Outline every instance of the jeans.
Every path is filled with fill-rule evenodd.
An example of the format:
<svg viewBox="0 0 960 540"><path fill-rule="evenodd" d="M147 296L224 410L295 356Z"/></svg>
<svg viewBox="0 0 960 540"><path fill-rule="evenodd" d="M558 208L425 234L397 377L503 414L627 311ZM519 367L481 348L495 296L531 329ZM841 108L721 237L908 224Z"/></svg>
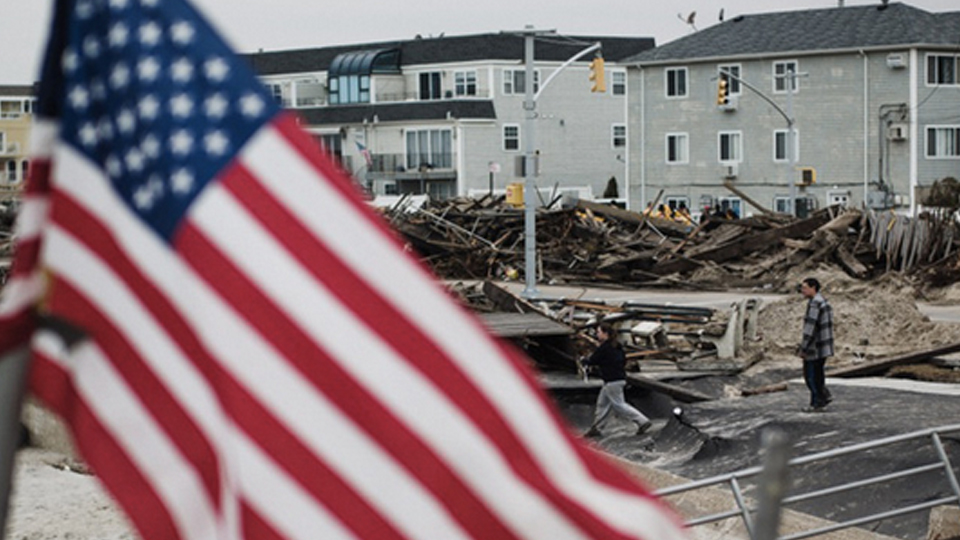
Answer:
<svg viewBox="0 0 960 540"><path fill-rule="evenodd" d="M641 426L650 420L635 408L625 402L624 395L625 380L605 382L599 393L595 413L595 418L592 427L597 429L613 411L618 415L632 421Z"/></svg>
<svg viewBox="0 0 960 540"><path fill-rule="evenodd" d="M825 381L824 366L827 359L816 359L812 360L804 360L803 364L804 368L804 379L811 395L810 404L813 407L822 407L827 405L831 398L831 396L825 385Z"/></svg>

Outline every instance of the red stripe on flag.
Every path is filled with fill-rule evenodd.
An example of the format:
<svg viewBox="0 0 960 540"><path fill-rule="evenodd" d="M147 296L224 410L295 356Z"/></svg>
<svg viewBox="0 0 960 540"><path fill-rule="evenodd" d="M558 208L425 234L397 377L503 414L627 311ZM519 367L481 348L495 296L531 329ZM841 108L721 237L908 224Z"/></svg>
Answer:
<svg viewBox="0 0 960 540"><path fill-rule="evenodd" d="M515 537L453 471L372 394L359 384L308 337L299 328L289 315L271 301L241 272L220 254L218 248L209 241L192 225L181 230L177 243L181 252L220 294L284 355L287 361L305 376L316 388L337 405L340 411L362 427L414 475L448 507L464 528L476 535L480 533L496 534L499 539ZM202 260L194 260L193 253L202 256Z"/></svg>
<svg viewBox="0 0 960 540"><path fill-rule="evenodd" d="M453 402L506 454L511 456L510 464L527 483L539 490L579 525L594 534L606 537L622 537L573 499L560 492L509 426L482 392L436 345L431 337L412 324L293 218L253 176L238 169L223 177L224 184L274 235L279 242L353 311L397 350ZM499 340L494 340L495 347L500 350L502 358L509 358L516 375L521 378L530 392L541 397L554 422L596 478L625 491L652 500L651 496L637 484L570 437L558 412L523 366L517 352ZM303 149L321 175L332 170L314 157L309 145L313 142L303 136L301 130L288 127L283 130L284 137L301 140L299 144L291 140L292 145ZM358 201L352 189L340 189L351 201L357 203L357 212L366 217L372 214L362 201ZM487 332L475 318L467 314L479 334ZM342 187L341 175L334 170L331 183ZM371 220L379 228L386 227L374 216Z"/></svg>
<svg viewBox="0 0 960 540"><path fill-rule="evenodd" d="M187 323L167 300L113 241L105 228L83 209L64 197L56 212L57 220L69 220L80 240L100 255L127 284L149 311L162 323L169 334L184 350L189 352L194 363L215 387L221 402L233 407L226 412L258 443L263 447L307 490L333 508L338 516L350 515L354 517L350 524L356 531L378 538L400 537L368 505L298 441L282 428L273 417L260 406L255 397L234 380L205 349ZM106 350L110 343L119 339L125 347L130 345L122 336L100 336L101 332L109 335L113 330L105 320L90 321L94 307L77 305L61 307L73 315L78 323L84 321L97 336L97 341ZM138 376L133 372L127 380L148 405L154 403L153 390L134 384ZM174 427L166 430L175 443L182 445L181 432ZM167 403L160 407L160 413L180 406L174 403ZM211 461L203 469L217 470L214 456L210 456ZM135 355L132 349L122 354ZM58 293L69 293L69 288Z"/></svg>
<svg viewBox="0 0 960 540"><path fill-rule="evenodd" d="M224 185L274 234L275 238L294 257L361 319L389 343L454 403L500 450L514 458L509 462L519 476L564 511L569 519L593 534L616 539L618 533L590 515L588 510L557 490L494 407L457 367L436 346L431 337L422 333L348 268L286 212L266 190L246 171L235 169L223 177ZM249 291L235 295L251 304L238 310L256 313L263 317L262 327L274 326L285 317L281 310L267 311L256 308L270 302L267 298L254 300L255 286L242 283ZM231 272L231 265L225 261L217 263L206 257L201 266L210 274L210 279ZM277 336L273 341L288 344L292 353L313 345L309 342L297 344L301 336ZM387 419L385 424L375 418L365 417L356 420L369 425L368 431L376 433L389 428L393 420ZM320 385L331 377L350 377L344 373L336 373L315 375ZM216 251L213 245L205 244L192 249L207 256ZM362 397L345 396L344 403L348 413L350 404L368 394L357 388ZM382 442L387 447L407 448L406 443L398 444L391 437ZM409 466L415 474L422 476L425 472ZM564 430L558 417L553 417L559 429ZM643 493L635 484L629 484L633 490ZM503 350L505 358L516 354ZM292 321L286 321L292 327L296 324Z"/></svg>
<svg viewBox="0 0 960 540"><path fill-rule="evenodd" d="M90 302L72 284L57 278L52 285L58 290L50 307L51 312L70 317L72 323L82 326L83 330L89 333L89 338L99 346L112 365L136 394L167 435L171 442L179 448L185 459L191 463L206 489L208 499L218 512L222 505L218 455L194 421L132 345L129 338L105 316L94 302Z"/></svg>
<svg viewBox="0 0 960 540"><path fill-rule="evenodd" d="M34 377L42 378L40 397L48 403L65 405L69 403L69 408L59 412L70 424L76 445L82 456L117 500L122 501L124 509L140 533L145 538L160 538L174 540L181 538L173 519L151 485L130 458L116 442L112 435L101 423L69 381L69 375L62 370L57 363L34 350ZM57 382L48 389L47 385L52 381ZM60 392L60 396L51 396L55 392Z"/></svg>
<svg viewBox="0 0 960 540"><path fill-rule="evenodd" d="M240 509L243 532L243 538L262 540L287 540L264 520L263 520L259 514L246 504L242 504Z"/></svg>

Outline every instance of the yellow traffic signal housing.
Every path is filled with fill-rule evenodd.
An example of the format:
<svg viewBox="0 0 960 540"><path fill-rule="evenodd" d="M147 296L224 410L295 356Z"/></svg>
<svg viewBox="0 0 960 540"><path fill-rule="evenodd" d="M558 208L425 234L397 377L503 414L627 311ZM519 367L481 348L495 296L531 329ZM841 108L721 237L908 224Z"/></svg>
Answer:
<svg viewBox="0 0 960 540"><path fill-rule="evenodd" d="M799 178L797 184L804 186L808 186L816 183L817 179L817 173L815 168L811 167L800 167L799 170Z"/></svg>
<svg viewBox="0 0 960 540"><path fill-rule="evenodd" d="M725 105L728 103L729 89L729 84L727 80L722 75L718 80L717 105Z"/></svg>
<svg viewBox="0 0 960 540"><path fill-rule="evenodd" d="M594 92L604 93L606 91L605 80L605 72L604 59L598 56L593 59L590 64L590 72L589 79L594 82L591 91Z"/></svg>

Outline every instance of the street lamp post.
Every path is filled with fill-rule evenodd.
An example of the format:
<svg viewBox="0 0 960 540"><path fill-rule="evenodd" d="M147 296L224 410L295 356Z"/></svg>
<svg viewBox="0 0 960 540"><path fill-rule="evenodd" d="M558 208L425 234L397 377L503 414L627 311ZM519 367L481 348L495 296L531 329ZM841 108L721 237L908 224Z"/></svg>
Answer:
<svg viewBox="0 0 960 540"><path fill-rule="evenodd" d="M521 33L524 37L525 95L523 104L524 114L523 134L524 148L523 162L524 194L525 286L521 294L525 298L533 298L540 295L536 285L537 279L536 216L536 209L538 197L535 179L536 163L535 122L537 117L536 106L539 96L558 74L569 65L586 54L600 49L602 45L598 42L580 51L562 64L534 91L534 40L537 35L556 33L554 30L535 30L532 25L527 25Z"/></svg>

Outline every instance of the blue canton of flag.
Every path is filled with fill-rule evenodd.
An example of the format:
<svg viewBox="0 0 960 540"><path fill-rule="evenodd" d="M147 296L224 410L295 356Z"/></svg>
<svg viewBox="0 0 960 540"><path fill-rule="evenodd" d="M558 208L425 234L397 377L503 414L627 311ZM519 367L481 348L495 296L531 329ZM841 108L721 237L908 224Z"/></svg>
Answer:
<svg viewBox="0 0 960 540"><path fill-rule="evenodd" d="M62 59L66 100L62 113L63 138L105 169L115 189L133 210L164 238L170 239L187 208L208 182L221 171L247 139L279 110L250 69L234 60L232 52L187 3L157 0L82 0L75 3L75 23L71 28Z"/></svg>

